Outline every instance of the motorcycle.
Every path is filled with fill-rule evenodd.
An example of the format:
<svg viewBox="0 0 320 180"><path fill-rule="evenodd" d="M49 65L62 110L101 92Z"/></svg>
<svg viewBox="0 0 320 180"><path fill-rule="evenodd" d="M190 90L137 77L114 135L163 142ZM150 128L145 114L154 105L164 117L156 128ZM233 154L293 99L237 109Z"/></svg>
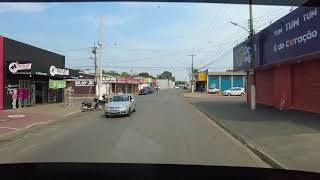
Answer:
<svg viewBox="0 0 320 180"><path fill-rule="evenodd" d="M94 98L92 102L82 102L81 108L82 112L89 111L98 110L100 110L98 111L103 110L104 107L106 102L103 100L99 100L96 98Z"/></svg>

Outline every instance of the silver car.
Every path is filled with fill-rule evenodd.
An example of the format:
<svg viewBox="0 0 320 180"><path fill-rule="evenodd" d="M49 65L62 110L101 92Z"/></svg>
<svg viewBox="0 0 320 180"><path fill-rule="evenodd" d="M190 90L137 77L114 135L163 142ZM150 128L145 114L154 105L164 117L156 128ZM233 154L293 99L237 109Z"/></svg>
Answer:
<svg viewBox="0 0 320 180"><path fill-rule="evenodd" d="M105 115L107 118L114 115L130 115L130 113L136 111L136 102L133 96L129 94L124 94L120 95L117 95L113 96L112 100L105 105Z"/></svg>

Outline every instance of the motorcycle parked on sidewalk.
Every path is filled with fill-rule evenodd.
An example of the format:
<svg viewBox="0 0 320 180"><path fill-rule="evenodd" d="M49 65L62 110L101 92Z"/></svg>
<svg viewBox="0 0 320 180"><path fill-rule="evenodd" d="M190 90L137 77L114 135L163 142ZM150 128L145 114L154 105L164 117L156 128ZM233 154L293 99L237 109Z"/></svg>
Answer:
<svg viewBox="0 0 320 180"><path fill-rule="evenodd" d="M104 108L106 101L104 100L99 100L96 98L94 98L92 102L82 102L81 108L82 112L88 111L99 110L99 111L104 109Z"/></svg>

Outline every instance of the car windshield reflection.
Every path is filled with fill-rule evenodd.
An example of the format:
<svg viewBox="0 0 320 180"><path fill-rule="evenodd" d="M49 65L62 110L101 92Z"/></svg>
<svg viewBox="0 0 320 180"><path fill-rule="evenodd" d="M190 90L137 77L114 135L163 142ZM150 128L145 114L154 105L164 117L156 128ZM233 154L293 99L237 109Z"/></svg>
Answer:
<svg viewBox="0 0 320 180"><path fill-rule="evenodd" d="M120 102L125 101L129 101L129 97L127 96L114 96L112 99L113 102Z"/></svg>

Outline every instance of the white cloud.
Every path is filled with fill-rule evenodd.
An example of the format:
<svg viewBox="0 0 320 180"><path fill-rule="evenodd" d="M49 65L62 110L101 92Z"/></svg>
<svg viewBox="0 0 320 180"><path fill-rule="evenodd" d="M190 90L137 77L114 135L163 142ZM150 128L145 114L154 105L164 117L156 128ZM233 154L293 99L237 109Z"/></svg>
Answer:
<svg viewBox="0 0 320 180"><path fill-rule="evenodd" d="M31 13L41 12L47 10L50 6L59 4L57 3L50 3L52 4L46 3L0 3L0 13L14 12Z"/></svg>

